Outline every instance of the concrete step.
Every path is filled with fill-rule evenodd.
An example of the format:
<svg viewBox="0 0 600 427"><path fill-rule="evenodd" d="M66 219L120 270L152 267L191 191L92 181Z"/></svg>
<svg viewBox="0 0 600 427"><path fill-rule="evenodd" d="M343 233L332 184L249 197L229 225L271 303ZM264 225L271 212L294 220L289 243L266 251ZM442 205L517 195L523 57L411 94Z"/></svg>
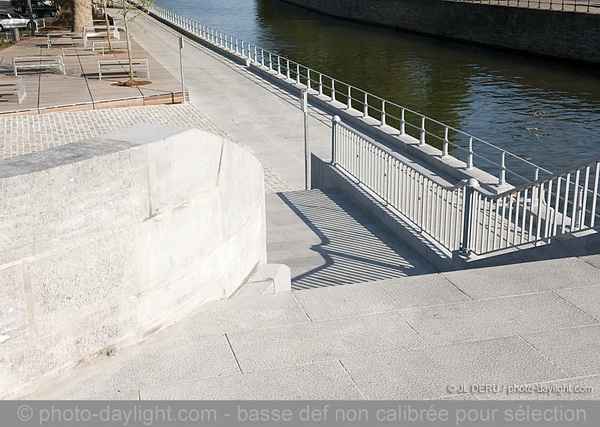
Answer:
<svg viewBox="0 0 600 427"><path fill-rule="evenodd" d="M531 399L531 394L470 393L454 394L447 387L459 384L538 384L592 387L589 393L570 396L551 394L532 397L594 399L600 398L600 345L600 256L538 262L527 265L496 267L461 272L441 273L225 300L205 304L187 318L153 336L137 347L118 351L111 357L104 357L45 389L25 397L40 399L438 399L444 398Z"/></svg>
<svg viewBox="0 0 600 427"><path fill-rule="evenodd" d="M314 190L286 192L267 195L267 245L269 262L288 265L291 269L292 289L298 290L433 273L436 269L390 232L365 210L355 204L340 191L327 189L321 190Z"/></svg>

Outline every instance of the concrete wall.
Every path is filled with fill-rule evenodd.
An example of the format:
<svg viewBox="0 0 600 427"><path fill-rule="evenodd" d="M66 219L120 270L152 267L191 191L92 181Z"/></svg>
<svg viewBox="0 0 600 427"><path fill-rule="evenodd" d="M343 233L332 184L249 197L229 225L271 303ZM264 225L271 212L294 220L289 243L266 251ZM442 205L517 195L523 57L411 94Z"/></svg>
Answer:
<svg viewBox="0 0 600 427"><path fill-rule="evenodd" d="M3 161L0 170L0 343L0 396L9 397L25 387L30 388L92 356L113 351L115 345L133 344L187 314L201 303L230 296L259 264L266 262L266 246L263 173L261 164L253 155L230 141L203 131L166 126L142 125L101 137Z"/></svg>
<svg viewBox="0 0 600 427"><path fill-rule="evenodd" d="M509 7L435 0L284 0L284 1L337 17L393 28L509 49L528 52L571 60L600 63L600 15Z"/></svg>

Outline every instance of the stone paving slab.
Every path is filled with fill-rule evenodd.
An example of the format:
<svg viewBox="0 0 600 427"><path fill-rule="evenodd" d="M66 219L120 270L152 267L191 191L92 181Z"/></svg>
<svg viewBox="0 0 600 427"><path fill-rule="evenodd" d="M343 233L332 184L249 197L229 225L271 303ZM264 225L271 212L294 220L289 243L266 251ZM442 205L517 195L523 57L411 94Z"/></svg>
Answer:
<svg viewBox="0 0 600 427"><path fill-rule="evenodd" d="M600 375L600 325L587 326L562 329L522 335L524 339L549 359L554 364L570 376Z"/></svg>
<svg viewBox="0 0 600 427"><path fill-rule="evenodd" d="M144 346L138 347L127 353L120 364L107 373L105 380L109 380L120 390L126 390L137 389L153 385L177 384L187 381L238 374L240 371L227 339L224 335L205 337L199 337L192 340L175 339L159 340L154 337L146 342Z"/></svg>
<svg viewBox="0 0 600 427"><path fill-rule="evenodd" d="M218 301L203 305L194 312L194 316L180 321L171 328L172 337L178 339L193 339L201 335L220 334L250 330L256 330L280 326L302 324L311 321L290 292L277 294L265 295L261 298L244 297Z"/></svg>
<svg viewBox="0 0 600 427"><path fill-rule="evenodd" d="M507 268L503 266L441 273L450 281L464 292L473 298L479 299L510 295L516 295L570 287L595 285L600 284L600 270L579 258L564 258L535 262L514 264Z"/></svg>
<svg viewBox="0 0 600 427"><path fill-rule="evenodd" d="M516 336L489 340L472 342L455 345L385 353L351 358L343 358L342 362L366 399L435 399L458 393L461 386L476 384L507 384L552 380L566 377L563 373L525 342Z"/></svg>
<svg viewBox="0 0 600 427"><path fill-rule="evenodd" d="M576 306L591 316L600 321L600 286L590 286L588 287L556 290L555 293Z"/></svg>
<svg viewBox="0 0 600 427"><path fill-rule="evenodd" d="M558 296L550 292L535 294L471 301L455 304L401 310L400 314L428 344L435 345L485 339L574 326L597 324L597 320Z"/></svg>
<svg viewBox="0 0 600 427"><path fill-rule="evenodd" d="M142 400L182 399L187 400L322 400L330 399L343 400L360 400L362 397L338 360L296 367L271 370L243 375L181 383L181 384L144 388L140 390L140 396Z"/></svg>
<svg viewBox="0 0 600 427"><path fill-rule="evenodd" d="M374 315L362 316L268 329L228 334L233 349L244 373L286 366L293 366L337 359L357 354L366 354L420 346L425 344L404 321L395 313L384 313Z"/></svg>
<svg viewBox="0 0 600 427"><path fill-rule="evenodd" d="M456 288L439 274L427 275L367 283L362 283L295 292L294 296L312 320L321 320L392 311L401 308L427 306L469 300L467 296Z"/></svg>

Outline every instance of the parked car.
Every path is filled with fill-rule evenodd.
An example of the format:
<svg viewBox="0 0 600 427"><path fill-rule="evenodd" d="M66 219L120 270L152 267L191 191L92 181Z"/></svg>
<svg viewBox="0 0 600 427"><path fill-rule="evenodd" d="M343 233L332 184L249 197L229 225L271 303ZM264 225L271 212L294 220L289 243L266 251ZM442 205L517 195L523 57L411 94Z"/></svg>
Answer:
<svg viewBox="0 0 600 427"><path fill-rule="evenodd" d="M30 30L34 30L37 24L30 18L21 16L17 14L5 12L0 12L0 32L6 29L15 28L27 28Z"/></svg>
<svg viewBox="0 0 600 427"><path fill-rule="evenodd" d="M45 3L45 2L37 0L32 0L31 4L32 6L32 18L35 18L49 16L54 17L58 15L58 11L54 5ZM29 9L27 0L15 0L14 8L15 12L28 16L29 14Z"/></svg>

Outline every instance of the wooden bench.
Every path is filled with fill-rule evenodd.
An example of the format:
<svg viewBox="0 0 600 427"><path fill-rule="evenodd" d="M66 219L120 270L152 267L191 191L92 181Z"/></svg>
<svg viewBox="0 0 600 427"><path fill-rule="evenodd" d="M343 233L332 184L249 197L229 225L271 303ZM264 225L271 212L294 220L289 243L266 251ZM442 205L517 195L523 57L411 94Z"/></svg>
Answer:
<svg viewBox="0 0 600 427"><path fill-rule="evenodd" d="M31 56L27 57L13 57L13 67L15 76L18 76L18 69L35 69L58 68L64 74L66 74L65 68L62 56Z"/></svg>
<svg viewBox="0 0 600 427"><path fill-rule="evenodd" d="M4 80L0 81L0 95L16 95L19 103L20 104L26 95L25 85L23 83L22 79L15 79L13 80Z"/></svg>
<svg viewBox="0 0 600 427"><path fill-rule="evenodd" d="M99 79L101 80L104 74L112 74L116 73L121 74L129 74L129 59L116 59L114 60L102 60L98 61L99 71ZM149 76L148 59L132 59L132 69L134 73L144 72L147 79Z"/></svg>

